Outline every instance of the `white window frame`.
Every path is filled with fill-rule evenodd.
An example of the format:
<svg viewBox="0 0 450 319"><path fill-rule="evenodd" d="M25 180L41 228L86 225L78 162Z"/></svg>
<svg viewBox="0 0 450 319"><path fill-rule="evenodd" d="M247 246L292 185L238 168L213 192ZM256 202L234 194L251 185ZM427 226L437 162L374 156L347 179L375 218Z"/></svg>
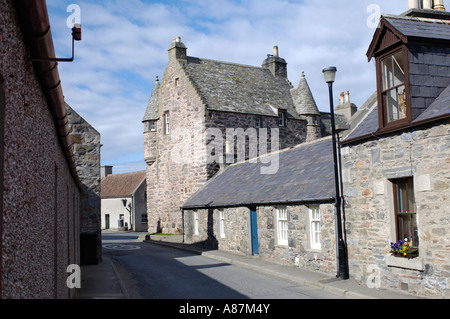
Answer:
<svg viewBox="0 0 450 319"><path fill-rule="evenodd" d="M170 133L170 114L168 111L164 113L164 131L166 135L169 135Z"/></svg>
<svg viewBox="0 0 450 319"><path fill-rule="evenodd" d="M309 217L310 241L310 245L311 249L317 250L321 250L321 232L320 211L320 207L318 206L311 206L309 209Z"/></svg>
<svg viewBox="0 0 450 319"><path fill-rule="evenodd" d="M284 111L279 111L279 127L285 127L286 125L286 112Z"/></svg>
<svg viewBox="0 0 450 319"><path fill-rule="evenodd" d="M222 209L220 210L219 211L219 231L221 239L226 237L225 232L225 225L224 210Z"/></svg>
<svg viewBox="0 0 450 319"><path fill-rule="evenodd" d="M284 246L288 246L288 223L287 208L285 207L277 207L276 209L277 231L277 244L280 245Z"/></svg>
<svg viewBox="0 0 450 319"><path fill-rule="evenodd" d="M198 212L196 211L193 212L194 224L194 235L198 236L199 234L199 219Z"/></svg>
<svg viewBox="0 0 450 319"><path fill-rule="evenodd" d="M157 122L155 121L150 121L149 125L150 127L150 131L152 132L156 132L157 130Z"/></svg>

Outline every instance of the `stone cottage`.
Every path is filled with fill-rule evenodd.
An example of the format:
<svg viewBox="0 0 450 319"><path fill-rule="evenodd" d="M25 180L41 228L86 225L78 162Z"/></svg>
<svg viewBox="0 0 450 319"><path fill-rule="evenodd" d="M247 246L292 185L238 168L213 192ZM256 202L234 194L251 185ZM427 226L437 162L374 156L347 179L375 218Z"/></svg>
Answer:
<svg viewBox="0 0 450 319"><path fill-rule="evenodd" d="M346 224L350 275L357 280L378 287L400 289L414 293L446 298L450 298L450 220L449 215L450 169L450 14L440 7L423 9L418 8L414 5L406 12L400 16L383 15L367 54L368 60L375 59L378 89L353 117L349 124L350 128L343 136L342 146L342 172L346 209ZM398 257L391 254L391 243L406 239L416 251L411 255Z"/></svg>
<svg viewBox="0 0 450 319"><path fill-rule="evenodd" d="M261 67L257 67L192 57L187 55L187 49L180 38L175 38L169 49L169 62L161 83L157 77L143 121L144 125L144 138L145 160L147 164L147 183L149 226L149 231L182 232L181 208L184 202L220 170L225 165L241 161L271 152L287 148L328 135L327 114L321 114L318 110L304 74L298 87L294 89L287 77L287 62L278 55L278 47L274 47L274 52L264 60Z"/></svg>
<svg viewBox="0 0 450 319"><path fill-rule="evenodd" d="M148 227L147 214L146 171L142 171L122 174L112 174L113 166L103 166L103 176L101 180L101 229L112 229L136 231L138 232L147 231Z"/></svg>
<svg viewBox="0 0 450 319"><path fill-rule="evenodd" d="M0 0L0 196L0 299L38 299L69 298L74 296L74 290L67 287L67 265L80 263L80 197L83 190L77 170L72 147L69 137L69 128L57 63L49 61L32 62L31 58L51 58L55 55L45 1Z"/></svg>
<svg viewBox="0 0 450 319"><path fill-rule="evenodd" d="M334 212L335 193L332 148L332 137L326 137L277 152L266 156L277 157L279 161L279 168L276 174L268 175L260 174L264 166L263 161L252 162L248 161L230 165L209 181L183 205L183 217L184 239L186 243L206 244L211 248L219 249L243 255L256 255L264 259L282 264L330 273L336 272L336 248Z"/></svg>

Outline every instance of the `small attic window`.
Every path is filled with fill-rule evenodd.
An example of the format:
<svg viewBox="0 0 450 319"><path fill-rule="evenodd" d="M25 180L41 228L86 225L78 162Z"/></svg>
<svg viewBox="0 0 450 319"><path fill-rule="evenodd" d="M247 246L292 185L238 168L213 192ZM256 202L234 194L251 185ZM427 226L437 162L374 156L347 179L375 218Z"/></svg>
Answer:
<svg viewBox="0 0 450 319"><path fill-rule="evenodd" d="M263 121L263 117L259 116L258 115L255 119L256 123L256 125L255 123L256 128L263 128L264 123Z"/></svg>
<svg viewBox="0 0 450 319"><path fill-rule="evenodd" d="M286 125L286 111L282 110L279 110L279 126L281 127L285 127Z"/></svg>
<svg viewBox="0 0 450 319"><path fill-rule="evenodd" d="M175 80L175 87L179 87L180 85L180 80L181 79L177 78Z"/></svg>

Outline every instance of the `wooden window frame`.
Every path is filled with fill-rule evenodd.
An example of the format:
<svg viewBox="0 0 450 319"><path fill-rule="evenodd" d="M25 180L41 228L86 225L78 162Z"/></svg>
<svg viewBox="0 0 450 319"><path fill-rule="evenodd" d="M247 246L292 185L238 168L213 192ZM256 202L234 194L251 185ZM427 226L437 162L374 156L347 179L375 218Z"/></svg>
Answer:
<svg viewBox="0 0 450 319"><path fill-rule="evenodd" d="M411 177L407 177L403 178L396 179L391 181L393 186L394 211L395 219L395 227L396 239L397 241L406 239L401 235L403 231L399 222L399 217L409 216L413 216L415 221L416 226L418 232L417 217L417 209L418 208L414 207L412 211L411 209L405 212L400 212L399 209L400 205L399 204L399 182L411 181L412 187L413 205L416 206L414 187L414 179ZM419 237L417 233L417 244L412 247L419 249ZM408 188L405 193L408 194ZM413 243L415 241L411 240ZM405 202L409 202L408 200ZM410 240L410 238L407 239Z"/></svg>
<svg viewBox="0 0 450 319"><path fill-rule="evenodd" d="M377 86L379 122L379 130L397 128L408 125L412 120L412 109L411 104L410 83L409 60L408 50L405 44L394 48L376 57ZM405 91L406 117L395 121L388 122L387 108L383 97L385 92L392 90L394 87L384 91L383 82L382 61L399 52L403 53L404 64L405 82L404 81Z"/></svg>

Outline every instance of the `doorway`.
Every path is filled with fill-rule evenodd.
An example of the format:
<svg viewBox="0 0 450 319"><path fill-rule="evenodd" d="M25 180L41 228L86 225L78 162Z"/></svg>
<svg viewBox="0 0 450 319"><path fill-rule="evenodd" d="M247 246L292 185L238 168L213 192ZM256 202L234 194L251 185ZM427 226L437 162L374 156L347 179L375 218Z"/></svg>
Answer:
<svg viewBox="0 0 450 319"><path fill-rule="evenodd" d="M251 252L253 256L258 255L259 255L259 251L258 230L258 225L257 213L256 208L251 208L250 211L250 223L251 243Z"/></svg>

